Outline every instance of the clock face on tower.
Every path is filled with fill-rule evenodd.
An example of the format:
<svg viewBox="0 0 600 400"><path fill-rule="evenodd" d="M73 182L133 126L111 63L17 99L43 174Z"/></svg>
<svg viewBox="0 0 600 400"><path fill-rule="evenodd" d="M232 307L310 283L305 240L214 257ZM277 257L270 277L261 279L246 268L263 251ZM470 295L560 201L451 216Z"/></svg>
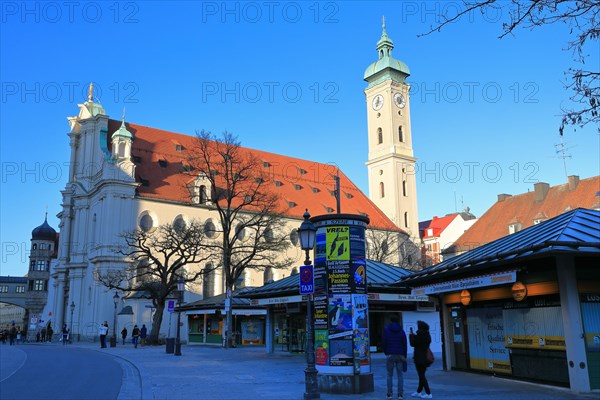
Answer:
<svg viewBox="0 0 600 400"><path fill-rule="evenodd" d="M395 93L393 97L394 102L398 108L404 108L406 104L406 101L404 97L401 93Z"/></svg>
<svg viewBox="0 0 600 400"><path fill-rule="evenodd" d="M372 101L372 106L373 110L377 111L381 109L383 105L384 101L384 97L380 94L379 94L375 96Z"/></svg>

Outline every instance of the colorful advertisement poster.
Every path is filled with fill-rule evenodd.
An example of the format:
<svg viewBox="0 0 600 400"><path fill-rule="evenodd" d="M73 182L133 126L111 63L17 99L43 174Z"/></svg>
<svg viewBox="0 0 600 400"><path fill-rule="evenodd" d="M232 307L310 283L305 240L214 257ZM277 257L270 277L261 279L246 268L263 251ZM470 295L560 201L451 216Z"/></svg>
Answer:
<svg viewBox="0 0 600 400"><path fill-rule="evenodd" d="M356 259L351 261L352 265L353 277L353 283L354 293L366 293L367 291L366 263L364 259Z"/></svg>
<svg viewBox="0 0 600 400"><path fill-rule="evenodd" d="M242 344L260 344L264 343L263 341L264 333L263 329L264 325L263 325L262 321L255 319L250 319L241 322L242 338Z"/></svg>
<svg viewBox="0 0 600 400"><path fill-rule="evenodd" d="M363 228L355 227L350 227L349 231L350 239L350 251L352 259L361 258L365 259L365 253L366 249L365 242L365 231Z"/></svg>
<svg viewBox="0 0 600 400"><path fill-rule="evenodd" d="M328 349L329 348L328 343L328 330L315 330L314 335L315 333L315 350L316 364L324 366L324 365L328 365L329 356Z"/></svg>
<svg viewBox="0 0 600 400"><path fill-rule="evenodd" d="M314 325L315 329L328 329L328 295L314 295Z"/></svg>
<svg viewBox="0 0 600 400"><path fill-rule="evenodd" d="M353 366L353 341L350 337L350 339L335 339L329 341L330 349L329 353L330 355L330 366Z"/></svg>
<svg viewBox="0 0 600 400"><path fill-rule="evenodd" d="M327 263L328 273L328 288L330 294L341 293L345 294L351 292L353 279L349 261L330 261Z"/></svg>
<svg viewBox="0 0 600 400"><path fill-rule="evenodd" d="M360 361L360 365L369 365L369 334L368 329L364 328L355 329L354 334L354 349L359 357Z"/></svg>
<svg viewBox="0 0 600 400"><path fill-rule="evenodd" d="M346 261L350 260L350 247L349 226L332 226L325 228L326 232L326 257L327 261Z"/></svg>
<svg viewBox="0 0 600 400"><path fill-rule="evenodd" d="M368 296L365 294L352 294L353 308L353 329L368 328Z"/></svg>
<svg viewBox="0 0 600 400"><path fill-rule="evenodd" d="M352 333L352 304L350 295L332 295L329 299L329 307L328 312L329 324L330 338L344 336Z"/></svg>

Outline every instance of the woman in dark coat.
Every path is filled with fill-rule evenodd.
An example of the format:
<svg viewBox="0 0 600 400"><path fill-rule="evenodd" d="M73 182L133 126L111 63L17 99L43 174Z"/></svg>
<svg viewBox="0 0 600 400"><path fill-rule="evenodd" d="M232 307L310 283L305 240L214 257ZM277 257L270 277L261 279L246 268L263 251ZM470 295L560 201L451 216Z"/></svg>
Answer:
<svg viewBox="0 0 600 400"><path fill-rule="evenodd" d="M412 397L428 398L432 398L431 392L425 375L427 367L431 364L427 357L427 351L431 342L431 337L429 331L429 325L423 321L417 321L417 325L418 329L416 335L410 328L410 334L409 336L410 344L414 349L414 360L419 379L419 383L417 391L412 394ZM424 389L426 393L420 393Z"/></svg>

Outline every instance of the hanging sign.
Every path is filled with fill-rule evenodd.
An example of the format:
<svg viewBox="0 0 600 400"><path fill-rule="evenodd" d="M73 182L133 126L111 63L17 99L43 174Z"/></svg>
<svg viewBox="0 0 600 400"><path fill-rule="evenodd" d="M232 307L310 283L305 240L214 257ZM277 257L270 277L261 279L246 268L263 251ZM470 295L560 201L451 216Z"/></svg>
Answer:
<svg viewBox="0 0 600 400"><path fill-rule="evenodd" d="M313 266L311 265L300 266L300 294L310 294L314 293L314 281Z"/></svg>
<svg viewBox="0 0 600 400"><path fill-rule="evenodd" d="M425 286L414 288L412 291L412 295L432 294L456 291L473 288L499 285L516 282L516 270L500 273L466 278L464 279L447 282L442 282Z"/></svg>
<svg viewBox="0 0 600 400"><path fill-rule="evenodd" d="M525 285L519 281L514 283L511 289L513 298L517 301L521 301L525 299L527 296L527 290L526 285Z"/></svg>

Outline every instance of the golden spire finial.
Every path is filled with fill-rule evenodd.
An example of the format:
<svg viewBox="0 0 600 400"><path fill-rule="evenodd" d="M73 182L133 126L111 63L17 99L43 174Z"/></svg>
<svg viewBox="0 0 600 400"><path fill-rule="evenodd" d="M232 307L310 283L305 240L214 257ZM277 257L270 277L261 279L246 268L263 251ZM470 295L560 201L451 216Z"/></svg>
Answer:
<svg viewBox="0 0 600 400"><path fill-rule="evenodd" d="M88 100L89 102L93 102L93 82L90 82L89 88L88 91Z"/></svg>

